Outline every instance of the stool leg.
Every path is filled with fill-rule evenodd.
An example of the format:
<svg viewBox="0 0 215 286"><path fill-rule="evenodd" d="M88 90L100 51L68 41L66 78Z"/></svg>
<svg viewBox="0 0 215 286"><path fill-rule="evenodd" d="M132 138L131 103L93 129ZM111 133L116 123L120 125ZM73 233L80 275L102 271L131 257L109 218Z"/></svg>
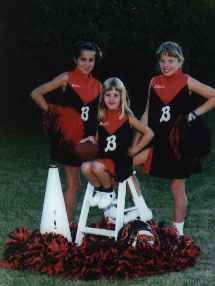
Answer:
<svg viewBox="0 0 215 286"><path fill-rule="evenodd" d="M92 197L94 189L94 185L93 187L90 183L88 183L84 198L81 210L81 213L79 219L77 231L75 242L76 244L81 245L84 235L84 230L86 226L87 222L88 215L90 206L89 199Z"/></svg>
<svg viewBox="0 0 215 286"><path fill-rule="evenodd" d="M152 219L152 213L150 209L148 207L145 201L143 196L138 194L135 187L132 177L129 177L127 181L131 192L134 203L137 208L139 215L142 221L144 221L144 222Z"/></svg>
<svg viewBox="0 0 215 286"><path fill-rule="evenodd" d="M121 228L123 227L124 215L125 202L126 190L126 181L119 183L118 191L117 206L116 222L115 225L115 240L117 240L118 233Z"/></svg>

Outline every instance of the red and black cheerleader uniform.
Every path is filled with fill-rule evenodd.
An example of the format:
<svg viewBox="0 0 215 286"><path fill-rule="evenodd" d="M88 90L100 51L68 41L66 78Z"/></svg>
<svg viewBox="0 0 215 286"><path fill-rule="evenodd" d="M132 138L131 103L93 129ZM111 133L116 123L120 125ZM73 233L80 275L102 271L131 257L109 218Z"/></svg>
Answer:
<svg viewBox="0 0 215 286"><path fill-rule="evenodd" d="M80 166L82 162L78 156L74 153L74 145L80 142L81 139L90 136L95 136L97 128L98 97L101 91L101 83L91 75L85 75L78 69L76 69L70 73L68 83L65 89L60 88L46 95L46 99L50 105L49 108L48 120L46 120L48 133L49 134L51 149L51 159L59 163L74 166Z"/></svg>
<svg viewBox="0 0 215 286"><path fill-rule="evenodd" d="M172 179L175 178L187 178L192 172L192 168L189 160L182 156L180 159L176 158L175 154L172 148L171 149L169 138L170 132L176 120L180 114L186 115L194 110L195 106L192 96L190 96L187 82L188 80L188 75L184 74L179 70L171 76L160 75L153 78L150 89L149 99L148 122L150 128L155 132L155 136L152 141L151 148L147 165L146 172L152 175L160 177Z"/></svg>
<svg viewBox="0 0 215 286"><path fill-rule="evenodd" d="M121 111L107 111L105 119L99 124L98 129L98 140L99 150L98 161L103 163L108 171L111 175L116 177L117 181L122 181L129 177L132 173L132 159L128 155L128 149L132 144L133 132L131 127L129 123L129 119L127 115L120 119Z"/></svg>

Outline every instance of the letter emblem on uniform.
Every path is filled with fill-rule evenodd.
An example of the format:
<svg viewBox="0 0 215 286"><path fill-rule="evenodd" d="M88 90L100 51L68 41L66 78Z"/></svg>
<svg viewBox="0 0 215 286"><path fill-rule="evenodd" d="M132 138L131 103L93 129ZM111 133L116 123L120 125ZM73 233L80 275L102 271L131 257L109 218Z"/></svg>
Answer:
<svg viewBox="0 0 215 286"><path fill-rule="evenodd" d="M166 106L162 107L161 111L162 113L160 119L160 123L163 122L168 122L170 120L171 116L170 110L170 106Z"/></svg>
<svg viewBox="0 0 215 286"><path fill-rule="evenodd" d="M82 106L81 111L81 118L83 121L87 121L89 118L89 110L90 110L89 106Z"/></svg>
<svg viewBox="0 0 215 286"><path fill-rule="evenodd" d="M110 135L112 136L108 136L106 139L107 143L106 147L104 151L106 152L110 151L114 151L116 148L116 135Z"/></svg>

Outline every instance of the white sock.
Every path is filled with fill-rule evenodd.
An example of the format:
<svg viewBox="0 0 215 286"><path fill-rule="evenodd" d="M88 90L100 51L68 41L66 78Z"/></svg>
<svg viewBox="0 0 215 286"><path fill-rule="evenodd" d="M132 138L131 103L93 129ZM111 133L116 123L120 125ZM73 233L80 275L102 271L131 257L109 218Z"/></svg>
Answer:
<svg viewBox="0 0 215 286"><path fill-rule="evenodd" d="M178 231L179 235L184 235L183 229L184 227L184 221L183 221L179 223L174 222L173 225L175 226Z"/></svg>

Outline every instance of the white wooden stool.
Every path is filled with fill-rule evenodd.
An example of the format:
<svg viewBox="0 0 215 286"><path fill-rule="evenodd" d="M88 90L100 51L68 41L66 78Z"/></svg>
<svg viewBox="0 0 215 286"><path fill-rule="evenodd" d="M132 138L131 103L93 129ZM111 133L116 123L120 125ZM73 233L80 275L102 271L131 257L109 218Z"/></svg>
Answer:
<svg viewBox="0 0 215 286"><path fill-rule="evenodd" d="M109 230L105 229L88 227L87 222L90 206L90 199L92 198L94 191L94 186L88 183L83 202L77 230L76 238L75 243L81 245L83 238L85 234L92 234L113 237L117 240L119 230L123 227L124 221L124 214L132 210L136 209L140 218L140 220L145 221L152 219L152 212L147 206L143 197L137 193L132 177L131 175L129 178L119 183L118 187L118 191L116 203L117 208L116 212L115 229L113 230ZM135 207L130 208L125 210L126 187L127 183L129 187Z"/></svg>

